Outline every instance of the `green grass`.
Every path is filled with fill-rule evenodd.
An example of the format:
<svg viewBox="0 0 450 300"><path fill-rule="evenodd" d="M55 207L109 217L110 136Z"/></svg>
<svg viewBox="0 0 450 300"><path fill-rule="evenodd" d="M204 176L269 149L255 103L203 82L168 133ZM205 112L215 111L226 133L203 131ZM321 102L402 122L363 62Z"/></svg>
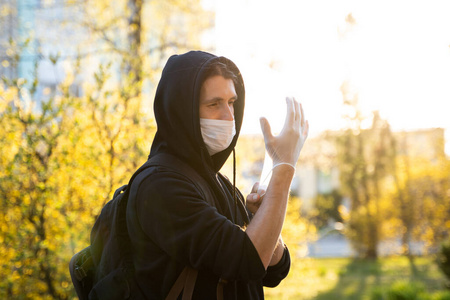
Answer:
<svg viewBox="0 0 450 300"><path fill-rule="evenodd" d="M426 292L433 293L444 290L445 278L439 270L432 257L418 257L414 259L414 268L406 257L389 257L374 261L360 260L348 258L312 259L313 258L297 259L292 262L290 274L279 286L273 289L265 289L266 299L272 300L289 299L315 299L319 300L340 299L369 300L374 290L387 289L394 283L398 281L420 282L425 288Z"/></svg>

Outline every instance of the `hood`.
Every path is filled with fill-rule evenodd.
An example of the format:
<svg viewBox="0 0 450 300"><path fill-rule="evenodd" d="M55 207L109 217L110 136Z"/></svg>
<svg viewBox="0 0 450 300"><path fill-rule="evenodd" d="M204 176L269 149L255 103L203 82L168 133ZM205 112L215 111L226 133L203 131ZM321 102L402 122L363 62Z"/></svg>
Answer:
<svg viewBox="0 0 450 300"><path fill-rule="evenodd" d="M236 144L242 124L245 101L245 92L243 80L239 70L232 61L224 57L218 57L212 54L200 51L193 51L180 55L175 55L170 57L163 70L156 92L154 104L154 110L157 127L149 158L161 152L174 155L190 165L201 173L211 171L218 172L228 158ZM217 60L228 65L237 76L237 82L235 88L238 98L234 105L236 134L228 148L212 156L209 155L201 134L199 112L199 99L201 86L205 79L205 72L210 64Z"/></svg>

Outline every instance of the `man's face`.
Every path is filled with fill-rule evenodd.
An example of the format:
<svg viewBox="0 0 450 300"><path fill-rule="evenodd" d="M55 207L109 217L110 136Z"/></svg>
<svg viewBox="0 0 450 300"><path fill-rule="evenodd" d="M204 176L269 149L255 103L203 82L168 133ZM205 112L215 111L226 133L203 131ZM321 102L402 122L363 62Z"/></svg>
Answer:
<svg viewBox="0 0 450 300"><path fill-rule="evenodd" d="M234 102L238 100L233 81L230 79L226 79L222 76L218 75L206 79L201 88L200 95L200 105L199 110L200 118L220 120L226 120L230 121L234 120Z"/></svg>

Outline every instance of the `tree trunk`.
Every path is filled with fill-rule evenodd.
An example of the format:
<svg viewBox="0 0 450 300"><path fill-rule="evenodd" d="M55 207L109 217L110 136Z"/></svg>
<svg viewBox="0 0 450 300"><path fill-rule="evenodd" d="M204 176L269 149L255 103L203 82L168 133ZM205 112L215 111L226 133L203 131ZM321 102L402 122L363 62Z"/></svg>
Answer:
<svg viewBox="0 0 450 300"><path fill-rule="evenodd" d="M128 84L130 89L130 98L135 97L139 95L141 91L142 69L142 62L140 50L141 46L142 18L142 0L128 0L128 8L130 12L128 19L128 34L127 32L129 47L129 55L125 59L125 73L129 80Z"/></svg>

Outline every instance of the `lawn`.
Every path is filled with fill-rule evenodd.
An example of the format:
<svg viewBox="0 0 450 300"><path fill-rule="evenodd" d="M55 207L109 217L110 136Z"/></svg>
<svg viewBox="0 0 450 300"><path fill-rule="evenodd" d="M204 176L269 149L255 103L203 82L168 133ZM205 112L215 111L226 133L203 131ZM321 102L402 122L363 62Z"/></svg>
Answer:
<svg viewBox="0 0 450 300"><path fill-rule="evenodd" d="M319 259L307 258L294 260L289 275L279 286L273 289L265 289L266 299L274 300L287 299L315 299L320 300L339 299L370 300L371 291L376 288L387 288L397 281L413 281L422 283L430 293L443 290L445 279L431 257L415 257L415 270L411 266L408 259L404 257L390 257L380 259L376 261L357 260L349 258L331 258Z"/></svg>

